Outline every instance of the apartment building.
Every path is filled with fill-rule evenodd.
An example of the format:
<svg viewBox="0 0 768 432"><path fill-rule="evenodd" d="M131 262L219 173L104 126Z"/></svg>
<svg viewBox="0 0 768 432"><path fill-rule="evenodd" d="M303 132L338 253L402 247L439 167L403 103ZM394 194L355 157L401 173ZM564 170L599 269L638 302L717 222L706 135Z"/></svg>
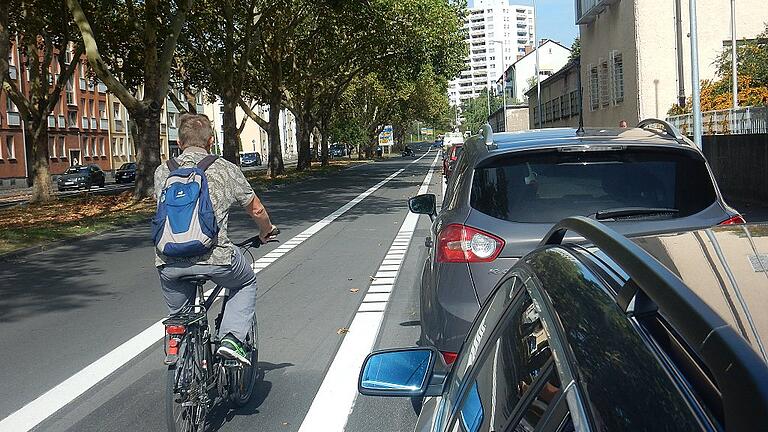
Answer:
<svg viewBox="0 0 768 432"><path fill-rule="evenodd" d="M689 0L575 0L576 24L580 25L581 51L581 75L584 91L584 117L586 126L616 126L622 119L632 124L643 118L663 118L681 95L689 98L692 93L689 30ZM731 40L730 11L730 0L709 0L705 2L699 1L697 13L700 79L713 79L716 75L715 60ZM736 33L738 38L753 38L766 27L765 0L738 0L736 7Z"/></svg>
<svg viewBox="0 0 768 432"><path fill-rule="evenodd" d="M485 88L492 89L497 77L501 75L506 65L510 65L526 52L526 46L534 45L534 11L532 6L524 5L510 5L508 0L475 0L473 7L469 8L464 24L465 38L470 51L465 61L466 69L449 83L449 97L451 105L460 106L462 102L475 97Z"/></svg>
<svg viewBox="0 0 768 432"><path fill-rule="evenodd" d="M505 74L497 78L497 86L500 90L505 75L507 79L506 87L507 97L509 101L527 102L526 92L532 87L532 81L536 76L536 49L526 49L526 53L508 67ZM540 79L544 80L558 71L568 63L571 53L570 49L555 41L549 40L542 40L538 49L539 73Z"/></svg>
<svg viewBox="0 0 768 432"><path fill-rule="evenodd" d="M560 127L578 127L580 114L582 109L580 93L581 86L580 77L580 66L579 59L575 59L559 70L541 82L541 110L544 114L540 120L539 115L538 88L534 86L527 93L531 114L529 118L531 129Z"/></svg>
<svg viewBox="0 0 768 432"><path fill-rule="evenodd" d="M57 105L48 117L50 172L54 175L62 174L69 166L76 164L95 164L106 170L111 169L111 149L108 143L110 134L107 104L108 100L106 87L88 77L84 56L75 60L69 50L66 54L66 64L60 66L55 60L51 66L51 85L57 84L61 70L73 61L81 62L70 79L65 85ZM26 186L27 164L23 123L19 110L4 91L0 98L0 174L0 188ZM13 43L9 58L9 76L22 93L29 94L29 73L22 63L19 51Z"/></svg>

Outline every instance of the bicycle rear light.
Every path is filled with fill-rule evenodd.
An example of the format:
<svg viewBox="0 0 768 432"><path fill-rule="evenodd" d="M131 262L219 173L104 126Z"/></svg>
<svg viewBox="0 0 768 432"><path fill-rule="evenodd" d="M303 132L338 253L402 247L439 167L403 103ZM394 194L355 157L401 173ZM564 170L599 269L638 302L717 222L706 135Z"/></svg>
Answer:
<svg viewBox="0 0 768 432"><path fill-rule="evenodd" d="M166 334L171 335L182 335L185 333L186 329L184 325L167 325L166 328Z"/></svg>

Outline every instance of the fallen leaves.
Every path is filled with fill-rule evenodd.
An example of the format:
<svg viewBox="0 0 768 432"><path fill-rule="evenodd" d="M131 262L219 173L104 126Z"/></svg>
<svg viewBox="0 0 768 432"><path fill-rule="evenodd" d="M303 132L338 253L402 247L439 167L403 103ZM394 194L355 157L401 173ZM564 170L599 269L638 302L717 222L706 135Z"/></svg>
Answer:
<svg viewBox="0 0 768 432"><path fill-rule="evenodd" d="M347 328L340 328L338 329L337 329L336 333L340 335L343 334L345 334L349 332L349 329Z"/></svg>
<svg viewBox="0 0 768 432"><path fill-rule="evenodd" d="M349 290L351 293L355 293L359 292L359 289L358 288L352 288Z"/></svg>

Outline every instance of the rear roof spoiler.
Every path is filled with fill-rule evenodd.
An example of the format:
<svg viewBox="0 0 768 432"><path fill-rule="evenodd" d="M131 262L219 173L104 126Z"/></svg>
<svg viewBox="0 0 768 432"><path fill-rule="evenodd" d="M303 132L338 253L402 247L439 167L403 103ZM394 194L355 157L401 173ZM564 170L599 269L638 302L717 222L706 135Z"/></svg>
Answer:
<svg viewBox="0 0 768 432"><path fill-rule="evenodd" d="M680 131L668 122L660 119L652 118L641 120L636 127L642 129L649 129L648 126L653 125L661 125L666 133L671 137L679 141L684 142L684 137Z"/></svg>
<svg viewBox="0 0 768 432"><path fill-rule="evenodd" d="M713 375L721 394L727 429L735 431L768 430L768 365L749 345L743 338L674 274L636 244L601 223L581 216L565 218L553 227L541 242L541 246L562 244L567 230L583 237L613 259L630 278L619 292L617 303L627 314L640 314L661 310L664 316L697 354ZM634 298L634 310L630 310L630 304Z"/></svg>

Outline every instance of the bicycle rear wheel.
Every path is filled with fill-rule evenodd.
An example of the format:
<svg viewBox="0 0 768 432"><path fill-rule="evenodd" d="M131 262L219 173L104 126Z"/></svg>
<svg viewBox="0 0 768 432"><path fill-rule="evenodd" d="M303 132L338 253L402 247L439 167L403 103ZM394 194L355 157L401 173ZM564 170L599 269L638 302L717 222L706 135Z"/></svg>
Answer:
<svg viewBox="0 0 768 432"><path fill-rule="evenodd" d="M252 366L246 366L233 370L231 374L232 378L231 382L230 397L230 401L236 406L241 407L246 405L249 401L254 391L255 385L261 375L258 366L258 326L255 314L252 325L245 342L250 345L249 358Z"/></svg>
<svg viewBox="0 0 768 432"><path fill-rule="evenodd" d="M204 388L204 381L195 361L194 349L188 343L190 338L186 337L179 348L180 355L176 364L169 366L167 372L165 405L167 428L169 432L204 432L206 408L199 401L199 391Z"/></svg>

